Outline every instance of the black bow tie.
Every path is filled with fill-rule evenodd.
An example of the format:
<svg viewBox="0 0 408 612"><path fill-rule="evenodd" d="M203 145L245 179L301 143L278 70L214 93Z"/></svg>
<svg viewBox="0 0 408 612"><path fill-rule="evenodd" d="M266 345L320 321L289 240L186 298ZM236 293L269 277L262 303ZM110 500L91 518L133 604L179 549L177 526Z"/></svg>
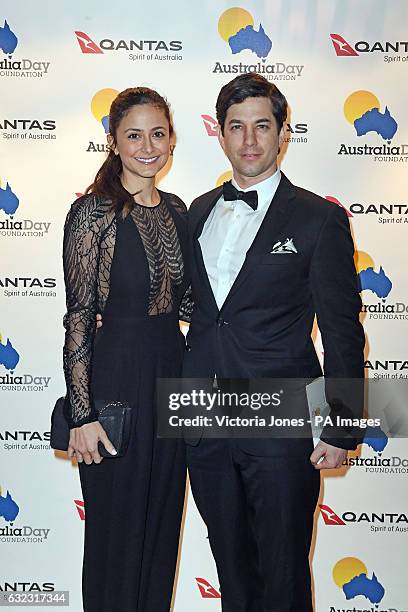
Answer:
<svg viewBox="0 0 408 612"><path fill-rule="evenodd" d="M223 196L225 201L230 201L241 200L245 202L254 210L256 210L258 206L258 198L257 191L255 190L244 192L237 189L232 185L231 181L223 182Z"/></svg>

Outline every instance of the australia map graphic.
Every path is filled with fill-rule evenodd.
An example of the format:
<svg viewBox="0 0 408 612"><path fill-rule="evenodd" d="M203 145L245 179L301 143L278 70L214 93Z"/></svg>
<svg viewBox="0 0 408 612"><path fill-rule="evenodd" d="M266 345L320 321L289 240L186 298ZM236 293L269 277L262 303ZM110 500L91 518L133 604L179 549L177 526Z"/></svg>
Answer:
<svg viewBox="0 0 408 612"><path fill-rule="evenodd" d="M355 557L345 557L337 562L333 569L333 579L337 586L340 587L347 601L362 596L377 606L381 601L385 594L385 589L373 571L371 579L367 567L363 561Z"/></svg>
<svg viewBox="0 0 408 612"><path fill-rule="evenodd" d="M20 359L20 356L16 349L12 345L9 339L7 339L7 343L3 345L1 336L0 334L0 365L3 365L8 371L13 371L17 365Z"/></svg>
<svg viewBox="0 0 408 612"><path fill-rule="evenodd" d="M0 48L3 52L5 54L11 55L15 50L17 46L18 42L17 36L12 31L9 26L9 25L5 19L3 28L0 25Z"/></svg>
<svg viewBox="0 0 408 612"><path fill-rule="evenodd" d="M386 434L382 430L379 426L375 427L367 427L363 443L372 448L375 452L380 453L384 450L388 443L388 438Z"/></svg>
<svg viewBox="0 0 408 612"><path fill-rule="evenodd" d="M372 604L378 604L384 596L385 592L384 588L378 580L374 572L371 579L366 574L362 574L353 578L353 579L343 585L343 591L348 601L360 595L365 596Z"/></svg>
<svg viewBox="0 0 408 612"><path fill-rule="evenodd" d="M0 210L2 210L7 214L11 216L15 213L19 205L19 199L15 193L12 190L11 186L7 182L5 189L0 188Z"/></svg>
<svg viewBox="0 0 408 612"><path fill-rule="evenodd" d="M1 493L1 487L0 490L0 517L4 518L7 522L13 522L19 513L19 507L12 497L9 490L4 498Z"/></svg>
<svg viewBox="0 0 408 612"><path fill-rule="evenodd" d="M229 45L233 54L236 54L246 49L252 51L260 58L266 58L272 47L272 42L263 29L261 24L258 31L251 25L249 25L244 28L240 29L235 35L231 36L228 40Z"/></svg>
<svg viewBox="0 0 408 612"><path fill-rule="evenodd" d="M389 294L392 288L392 283L381 266L379 272L375 272L371 267L364 270L360 271L359 276L361 291L366 290L371 290L379 298L386 298Z"/></svg>
<svg viewBox="0 0 408 612"><path fill-rule="evenodd" d="M387 106L382 114L378 108L374 108L366 112L359 118L354 121L354 126L358 137L359 136L363 136L370 132L374 132L380 135L385 140L390 141L394 136L398 127L397 123L390 113Z"/></svg>

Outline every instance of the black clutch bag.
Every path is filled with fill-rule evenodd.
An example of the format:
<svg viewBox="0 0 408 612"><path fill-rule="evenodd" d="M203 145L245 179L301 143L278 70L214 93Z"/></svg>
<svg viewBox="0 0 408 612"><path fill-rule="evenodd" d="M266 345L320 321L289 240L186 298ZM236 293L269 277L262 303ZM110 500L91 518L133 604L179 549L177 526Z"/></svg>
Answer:
<svg viewBox="0 0 408 612"><path fill-rule="evenodd" d="M119 457L124 455L127 449L130 435L131 415L131 408L127 402L95 400L94 404L95 408L98 413L98 420L102 426L117 452L117 455L112 455L106 450L104 445L100 441L98 445L99 454L104 457ZM64 412L64 407L67 400L65 397L60 397L57 401L53 410L51 418L51 432L50 445L53 449L58 450L67 451L69 442L70 430Z"/></svg>

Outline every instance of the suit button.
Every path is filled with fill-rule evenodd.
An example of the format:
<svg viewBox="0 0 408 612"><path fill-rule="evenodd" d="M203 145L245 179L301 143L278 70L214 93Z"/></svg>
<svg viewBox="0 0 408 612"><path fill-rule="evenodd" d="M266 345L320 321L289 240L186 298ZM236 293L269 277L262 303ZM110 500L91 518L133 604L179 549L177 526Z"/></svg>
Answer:
<svg viewBox="0 0 408 612"><path fill-rule="evenodd" d="M218 327L222 327L224 325L228 325L228 322L223 319L222 317L218 317L217 321L217 325Z"/></svg>
<svg viewBox="0 0 408 612"><path fill-rule="evenodd" d="M185 346L186 351L191 351L191 346L187 344Z"/></svg>

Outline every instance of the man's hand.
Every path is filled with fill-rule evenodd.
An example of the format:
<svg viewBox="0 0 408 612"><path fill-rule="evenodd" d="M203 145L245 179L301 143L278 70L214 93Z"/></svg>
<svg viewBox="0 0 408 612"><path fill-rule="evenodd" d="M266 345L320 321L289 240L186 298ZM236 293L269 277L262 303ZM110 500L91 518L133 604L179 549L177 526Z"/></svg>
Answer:
<svg viewBox="0 0 408 612"><path fill-rule="evenodd" d="M97 329L101 328L103 324L102 315L98 313L97 315L96 313L96 327Z"/></svg>
<svg viewBox="0 0 408 612"><path fill-rule="evenodd" d="M319 470L324 469L333 469L341 467L341 466L347 457L347 450L335 447L324 442L320 441L319 442L310 456L310 460L314 467Z"/></svg>

